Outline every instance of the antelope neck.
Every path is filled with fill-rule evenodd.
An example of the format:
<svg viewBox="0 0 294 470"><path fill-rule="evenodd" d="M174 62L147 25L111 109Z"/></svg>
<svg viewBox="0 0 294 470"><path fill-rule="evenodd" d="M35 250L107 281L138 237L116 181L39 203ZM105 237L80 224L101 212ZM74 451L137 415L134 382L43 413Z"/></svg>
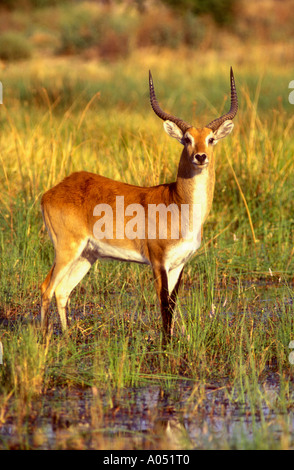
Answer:
<svg viewBox="0 0 294 470"><path fill-rule="evenodd" d="M192 172L182 171L180 165L175 186L176 199L182 204L201 204L202 218L204 222L212 205L215 182L215 171L213 157L212 157L207 167L197 170L197 169Z"/></svg>

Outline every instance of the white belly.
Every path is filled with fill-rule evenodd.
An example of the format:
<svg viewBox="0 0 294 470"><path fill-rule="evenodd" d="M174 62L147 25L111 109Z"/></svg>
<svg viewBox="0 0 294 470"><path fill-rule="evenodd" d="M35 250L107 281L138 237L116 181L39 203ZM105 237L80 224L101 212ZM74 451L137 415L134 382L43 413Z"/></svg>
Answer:
<svg viewBox="0 0 294 470"><path fill-rule="evenodd" d="M112 245L102 240L98 240L93 238L89 239L87 245L82 254L83 257L91 259L93 261L97 259L108 259L133 262L149 264L149 262L140 252L124 247Z"/></svg>

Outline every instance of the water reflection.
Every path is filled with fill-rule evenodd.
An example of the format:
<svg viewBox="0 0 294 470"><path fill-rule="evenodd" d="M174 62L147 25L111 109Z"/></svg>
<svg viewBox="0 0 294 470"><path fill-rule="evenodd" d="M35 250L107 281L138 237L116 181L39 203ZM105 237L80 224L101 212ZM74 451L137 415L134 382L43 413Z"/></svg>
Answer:
<svg viewBox="0 0 294 470"><path fill-rule="evenodd" d="M293 443L294 433L294 417L292 409L278 413L276 406L279 401L279 387L277 383L266 383L260 389L262 405L258 407L246 399L246 403L240 401L240 394L236 394L225 386L206 386L189 382L179 384L167 390L157 386L148 386L136 389L129 389L121 391L114 396L100 393L94 386L91 390L57 391L34 403L34 408L22 423L5 422L0 427L1 448L66 449L169 449L173 450L180 449L255 448L257 438L262 439L268 435L273 442L286 438L289 446Z"/></svg>

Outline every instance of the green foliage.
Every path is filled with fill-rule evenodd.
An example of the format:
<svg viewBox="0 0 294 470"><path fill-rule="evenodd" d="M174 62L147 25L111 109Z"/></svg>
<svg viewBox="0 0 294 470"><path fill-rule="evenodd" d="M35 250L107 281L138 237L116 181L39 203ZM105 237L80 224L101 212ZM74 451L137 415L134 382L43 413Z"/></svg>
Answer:
<svg viewBox="0 0 294 470"><path fill-rule="evenodd" d="M57 0L1 0L1 6L3 6L9 9L17 9L21 8L25 9L34 8L40 8L45 7L56 6L57 4L66 3L70 2L72 0L61 0L63 1Z"/></svg>
<svg viewBox="0 0 294 470"><path fill-rule="evenodd" d="M104 10L92 6L88 4L81 4L74 7L75 8L65 7L61 12L59 25L60 45L56 52L60 53L73 54L93 48L101 57L110 58L127 55L130 42L134 34L134 28L137 19L127 13L123 15L110 14L106 15Z"/></svg>
<svg viewBox="0 0 294 470"><path fill-rule="evenodd" d="M172 7L181 11L188 11L194 13L192 14L201 15L205 14L210 15L214 18L215 22L221 25L227 24L232 22L234 15L234 8L237 0L161 0L166 4Z"/></svg>
<svg viewBox="0 0 294 470"><path fill-rule="evenodd" d="M13 61L30 58L32 54L32 48L28 40L21 33L13 32L7 32L0 35L0 59L9 61Z"/></svg>
<svg viewBox="0 0 294 470"><path fill-rule="evenodd" d="M72 10L66 8L62 13L60 21L60 31L61 43L59 52L64 53L75 53L83 49L90 47L101 40L104 30L103 20L102 16L92 15L92 11L86 8L82 5Z"/></svg>
<svg viewBox="0 0 294 470"><path fill-rule="evenodd" d="M137 48L155 46L161 48L167 48L176 49L182 45L193 47L209 43L210 33L206 20L199 14L205 12L206 4L188 6L188 0L182 0L187 3L186 8L181 8L181 14L174 10L172 0L166 0L171 2L171 9L160 4L143 12L133 6L128 8L114 3L109 6L94 2L58 2L55 6L54 1L31 1L17 4L17 8L8 15L8 19L11 25L10 33L20 37L21 33L31 38L29 44L25 37L15 45L16 39L9 38L10 44L3 53L3 57L17 57L17 53L23 57L29 57L33 50L36 57L44 50L46 54L61 55L69 54L74 55L78 54L90 59L99 57L108 60L126 57ZM207 7L206 15L215 15L218 22L225 22L225 14L229 17L231 9L227 5L223 12L217 0L210 0L216 3L210 12L210 6ZM47 5L47 9L34 8ZM223 0L228 2L234 0Z"/></svg>

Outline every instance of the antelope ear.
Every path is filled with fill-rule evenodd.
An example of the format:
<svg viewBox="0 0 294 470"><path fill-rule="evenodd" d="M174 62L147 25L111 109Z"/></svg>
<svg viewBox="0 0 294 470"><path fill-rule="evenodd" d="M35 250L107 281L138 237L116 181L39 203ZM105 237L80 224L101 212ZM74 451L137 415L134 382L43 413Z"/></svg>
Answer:
<svg viewBox="0 0 294 470"><path fill-rule="evenodd" d="M234 125L232 121L230 120L225 120L220 126L214 133L215 140L217 141L225 137L229 134L230 134L233 129Z"/></svg>
<svg viewBox="0 0 294 470"><path fill-rule="evenodd" d="M177 139L182 145L183 143L183 133L179 127L173 122L168 120L165 120L163 124L164 128L168 135L172 137Z"/></svg>

